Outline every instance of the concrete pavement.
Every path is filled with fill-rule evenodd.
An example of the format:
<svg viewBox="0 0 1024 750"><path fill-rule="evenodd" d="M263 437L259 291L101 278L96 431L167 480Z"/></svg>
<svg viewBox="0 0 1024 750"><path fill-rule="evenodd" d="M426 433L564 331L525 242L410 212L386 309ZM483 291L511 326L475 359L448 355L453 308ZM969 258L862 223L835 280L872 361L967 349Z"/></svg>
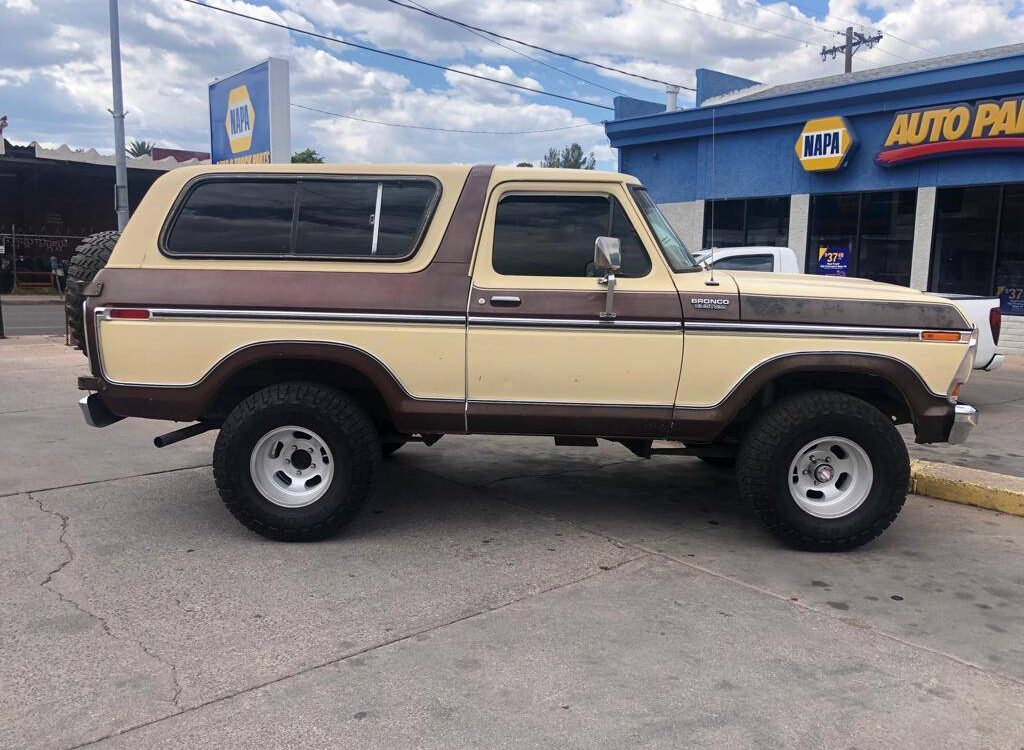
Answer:
<svg viewBox="0 0 1024 750"><path fill-rule="evenodd" d="M863 549L838 556L797 553L779 547L737 503L728 476L686 458L636 459L620 447L554 449L549 439L447 437L435 446L409 445L389 461L378 497L344 537L312 545L277 544L250 534L221 507L207 466L211 435L157 451L148 441L163 425L127 421L98 432L79 423L73 377L85 359L44 341L0 349L0 501L7 515L0 529L0 746L26 748L114 747L683 747L1020 747L1024 696L1024 582L1020 564L1024 519L914 496L887 534Z"/></svg>

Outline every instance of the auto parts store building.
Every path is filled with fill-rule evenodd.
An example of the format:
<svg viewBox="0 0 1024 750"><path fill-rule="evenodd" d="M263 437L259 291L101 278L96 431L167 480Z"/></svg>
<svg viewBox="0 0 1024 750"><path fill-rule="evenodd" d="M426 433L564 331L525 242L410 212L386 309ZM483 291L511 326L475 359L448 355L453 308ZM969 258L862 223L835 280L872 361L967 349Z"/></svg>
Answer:
<svg viewBox="0 0 1024 750"><path fill-rule="evenodd" d="M1011 349L1024 349L1024 43L789 84L770 86L709 70L697 70L696 108L666 111L664 105L621 97L616 99L616 119L606 124L606 133L619 154L619 170L641 178L691 249L748 245L789 246L807 273L848 274L932 291L999 296L1004 317L1002 346Z"/></svg>

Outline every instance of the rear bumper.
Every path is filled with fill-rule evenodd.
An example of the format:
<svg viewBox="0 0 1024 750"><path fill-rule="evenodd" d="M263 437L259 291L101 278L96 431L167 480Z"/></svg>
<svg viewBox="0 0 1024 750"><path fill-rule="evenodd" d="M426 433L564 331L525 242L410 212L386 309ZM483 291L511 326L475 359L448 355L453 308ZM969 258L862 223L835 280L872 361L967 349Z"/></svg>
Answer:
<svg viewBox="0 0 1024 750"><path fill-rule="evenodd" d="M85 422L90 426L100 428L108 426L123 419L123 417L114 414L104 403L100 394L94 393L80 399L79 404L82 411Z"/></svg>
<svg viewBox="0 0 1024 750"><path fill-rule="evenodd" d="M978 425L979 417L977 410L973 407L965 404L957 404L955 408L953 423L950 430L947 441L952 444L957 444L965 442L968 438L972 430Z"/></svg>
<svg viewBox="0 0 1024 750"><path fill-rule="evenodd" d="M979 369L990 372L1000 369L1004 363L1005 359L1005 354L996 353L984 366L976 366L975 369Z"/></svg>

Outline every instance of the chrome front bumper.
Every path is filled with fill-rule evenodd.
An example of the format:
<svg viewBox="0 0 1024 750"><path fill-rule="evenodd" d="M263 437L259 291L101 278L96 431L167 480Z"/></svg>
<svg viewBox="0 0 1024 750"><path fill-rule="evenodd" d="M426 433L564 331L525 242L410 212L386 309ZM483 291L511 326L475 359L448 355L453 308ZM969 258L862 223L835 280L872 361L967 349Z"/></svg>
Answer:
<svg viewBox="0 0 1024 750"><path fill-rule="evenodd" d="M974 427L978 426L979 416L977 411L974 407L964 404L957 404L955 407L954 420L948 438L948 442L952 444L958 444L966 441Z"/></svg>

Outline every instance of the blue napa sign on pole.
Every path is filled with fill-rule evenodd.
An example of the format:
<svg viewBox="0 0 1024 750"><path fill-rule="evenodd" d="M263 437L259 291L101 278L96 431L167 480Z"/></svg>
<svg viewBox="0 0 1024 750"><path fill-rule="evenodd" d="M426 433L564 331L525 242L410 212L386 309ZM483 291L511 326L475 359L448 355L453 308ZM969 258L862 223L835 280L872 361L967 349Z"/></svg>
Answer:
<svg viewBox="0 0 1024 750"><path fill-rule="evenodd" d="M288 163L291 156L290 131L289 77L288 60L269 58L255 66L209 84L208 90L212 164L241 164Z"/></svg>

